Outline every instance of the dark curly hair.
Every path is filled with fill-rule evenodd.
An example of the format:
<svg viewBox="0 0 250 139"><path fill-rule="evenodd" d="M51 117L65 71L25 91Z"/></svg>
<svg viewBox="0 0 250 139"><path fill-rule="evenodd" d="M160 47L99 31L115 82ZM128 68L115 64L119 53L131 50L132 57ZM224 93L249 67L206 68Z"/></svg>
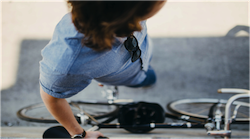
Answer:
<svg viewBox="0 0 250 139"><path fill-rule="evenodd" d="M84 34L84 38L81 40L82 44L93 49L93 50L100 51L112 48L112 45L116 37L125 37L131 35L135 31L141 31L142 29L140 22L144 16L152 10L158 1L68 1L68 3L71 8L72 17L72 21L78 31Z"/></svg>

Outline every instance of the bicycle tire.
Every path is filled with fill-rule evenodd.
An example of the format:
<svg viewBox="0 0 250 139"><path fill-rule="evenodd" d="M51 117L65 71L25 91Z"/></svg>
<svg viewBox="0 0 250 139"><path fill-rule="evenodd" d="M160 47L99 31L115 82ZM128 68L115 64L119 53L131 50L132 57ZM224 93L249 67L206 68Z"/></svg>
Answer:
<svg viewBox="0 0 250 139"><path fill-rule="evenodd" d="M78 122L80 123L80 120L77 115L80 111L80 110L72 105L71 104L73 103L78 105L82 108L83 107L85 107L84 110L85 111L90 114L90 115L96 119L98 119L111 116L117 113L118 109L118 106L113 104L99 102L79 101L71 101L73 102L69 102L69 103L74 114ZM49 112L46 108L44 104L45 103L37 103L39 104L34 104L20 109L17 113L17 115L20 119L31 122L46 123L58 123Z"/></svg>
<svg viewBox="0 0 250 139"><path fill-rule="evenodd" d="M183 99L175 101L172 102L167 105L167 109L172 112L177 114L184 115L199 119L206 120L208 119L208 115L210 107L211 106L216 103L220 102L224 108L226 106L227 100L221 99L215 99L205 98L203 99ZM238 114L236 118L233 122L236 123L249 123L250 120L249 115L249 107L250 107L249 103L238 101L234 101L231 108L232 109L231 112L233 111L236 105L241 105L239 109L238 110ZM224 109L223 107L221 110L224 115Z"/></svg>

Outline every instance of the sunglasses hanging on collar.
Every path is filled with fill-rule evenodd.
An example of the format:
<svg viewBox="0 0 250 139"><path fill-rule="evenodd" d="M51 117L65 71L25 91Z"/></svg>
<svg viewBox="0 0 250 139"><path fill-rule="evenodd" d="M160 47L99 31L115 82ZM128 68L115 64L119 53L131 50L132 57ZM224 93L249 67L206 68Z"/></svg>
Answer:
<svg viewBox="0 0 250 139"><path fill-rule="evenodd" d="M125 40L124 45L125 47L129 52L131 56L131 61L134 62L139 59L140 59L141 65L141 69L143 68L142 64L143 65L141 57L141 51L138 45L138 42L135 36L133 35L131 35L127 37L127 40Z"/></svg>

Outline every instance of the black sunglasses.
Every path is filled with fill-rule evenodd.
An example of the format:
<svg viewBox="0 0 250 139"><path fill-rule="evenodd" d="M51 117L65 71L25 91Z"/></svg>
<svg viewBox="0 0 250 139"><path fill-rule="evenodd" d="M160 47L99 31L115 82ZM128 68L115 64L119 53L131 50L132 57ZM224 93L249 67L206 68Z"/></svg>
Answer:
<svg viewBox="0 0 250 139"><path fill-rule="evenodd" d="M138 59L139 59L141 55L141 51L138 45L138 42L134 35L129 35L131 36L127 37L127 41L126 39L124 43L126 49L130 52L131 57L131 61L134 62Z"/></svg>
<svg viewBox="0 0 250 139"><path fill-rule="evenodd" d="M134 62L138 59L140 59L141 65L141 69L143 69L143 63L141 57L141 51L138 45L138 42L135 36L134 35L130 35L129 38L128 36L126 41L125 39L124 45L125 47L129 52L131 56L131 61Z"/></svg>

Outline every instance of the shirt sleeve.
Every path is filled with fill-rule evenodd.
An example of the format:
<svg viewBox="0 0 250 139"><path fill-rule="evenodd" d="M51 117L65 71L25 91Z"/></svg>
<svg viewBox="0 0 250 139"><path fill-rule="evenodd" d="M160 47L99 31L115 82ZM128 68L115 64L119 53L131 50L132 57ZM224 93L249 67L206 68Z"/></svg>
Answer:
<svg viewBox="0 0 250 139"><path fill-rule="evenodd" d="M72 96L76 94L82 90L89 85L92 79L87 73L68 72L71 68L72 63L74 63L79 54L82 47L79 40L78 36L76 36L77 33L72 23L70 14L66 14L62 19L57 25L54 32L53 36L51 40L45 47L42 51L42 55L43 59L40 62L40 76L39 81L42 88L45 92L54 97L59 98L67 98Z"/></svg>
<svg viewBox="0 0 250 139"><path fill-rule="evenodd" d="M53 70L47 66L46 65L42 60L40 63L40 77L39 81L42 88L46 93L54 97L59 98L67 98L72 96L76 94L82 90L90 84L92 79L89 77L85 75L78 75L62 74L54 70Z"/></svg>

